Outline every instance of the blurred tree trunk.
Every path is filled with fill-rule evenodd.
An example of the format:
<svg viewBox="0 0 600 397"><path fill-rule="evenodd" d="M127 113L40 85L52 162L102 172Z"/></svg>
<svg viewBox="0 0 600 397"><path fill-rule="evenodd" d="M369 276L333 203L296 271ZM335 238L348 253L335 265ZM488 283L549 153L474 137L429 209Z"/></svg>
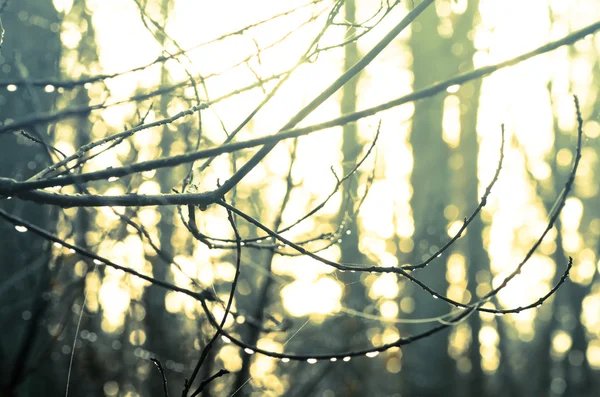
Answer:
<svg viewBox="0 0 600 397"><path fill-rule="evenodd" d="M290 395L299 396L307 390L324 389L334 390L344 396L365 396L373 393L369 383L375 379L370 375L373 361L368 363L363 360L352 360L344 365L345 370L337 371L329 365L321 371L317 372L312 368L308 368L303 378L296 377L290 388ZM340 263L366 263L366 259L359 249L359 229L352 207L355 203L350 202L347 215L343 202L348 196L357 197L357 179L361 173L357 172L340 190L343 195L337 222L343 222L345 215L353 220L347 228L351 234L344 234L339 245L341 253ZM338 351L352 350L366 343L365 328L360 318L344 316L340 321L330 319L333 337L330 336L314 342L318 343L325 349L335 346ZM337 272L337 278L345 286L341 304L353 310L362 312L368 303L366 298L364 284L357 282L358 273L344 272ZM343 175L349 173L355 165L362 150L356 122L343 125L342 139ZM341 88L340 110L343 115L357 110L357 87L360 77L360 73ZM343 71L347 70L361 58L356 42L351 42L344 47L344 58ZM349 23L356 22L357 0L347 0L344 4L344 19ZM345 39L349 39L356 33L356 29L350 25L346 31ZM331 372L335 374L324 378L322 374Z"/></svg>
<svg viewBox="0 0 600 397"><path fill-rule="evenodd" d="M146 348L165 366L167 360L174 360L181 355L183 328L182 321L177 314L170 313L167 309L165 304L166 290L162 288L146 288L144 295L144 301L146 312L144 320L147 339ZM172 239L174 231L174 217L177 216L175 206L161 206L157 209L160 215L160 223L158 224L159 242L160 249L172 254ZM169 192L178 182L174 169L166 168L157 170L155 179L159 184L162 192ZM149 259L152 265L152 276L159 280L172 280L170 266L156 255ZM156 368L152 368L149 378L147 395L159 397L164 397L162 378ZM161 132L160 149L160 156L165 157L170 155L171 145L177 138L176 132L171 131L166 124ZM169 377L169 395L180 394L183 381L177 377L175 371L168 371ZM157 4L160 8L160 19L163 29L166 25L170 6L170 0L158 0ZM163 117L169 117L168 108L170 100L169 96L163 95L159 100L158 113ZM161 69L160 86L167 86L170 82L170 75L164 63ZM159 44L164 47L168 40L158 29L156 33Z"/></svg>
<svg viewBox="0 0 600 397"><path fill-rule="evenodd" d="M442 138L443 95L438 95L415 103L415 107L410 138L413 155L413 168L411 179L413 190L411 205L415 228L413 236L414 246L412 262L418 263L436 251L447 238L444 210L447 204L450 191L448 181L450 176L448 164L449 158L449 148ZM445 395L454 389L455 366L453 361L448 354L448 332L444 331L424 341L403 349L403 371L405 386L405 394L425 397ZM456 61L449 52L449 43L438 34L439 19L435 7L429 7L412 25L412 35L410 41L413 57L414 90L417 90L447 77L457 69ZM432 289L445 295L448 286L443 259L438 259L415 275ZM448 306L432 298L430 294L415 288L412 295L415 301L414 311L421 317L433 317L448 311ZM425 328L418 326L410 326L410 333L422 332Z"/></svg>
<svg viewBox="0 0 600 397"><path fill-rule="evenodd" d="M571 348L564 359L565 376L566 386L564 396L589 396L593 395L594 386L593 382L594 376L586 355L588 347L587 332L583 322L583 303L586 296L593 293L594 284L598 282L598 271L594 271L593 275L587 283L568 282L560 292L556 300L563 303L563 307L559 307L557 311L558 315L565 313L562 317L563 327L570 333L572 340ZM597 204L599 202L600 196L597 188L597 193L588 199L580 197L585 210L579 227L579 231L584 239L583 247L595 247L595 258L597 263L600 244L594 224L600 217ZM563 252L556 261L557 268L556 275L560 277L565 264L568 258ZM572 147L574 141L573 136L569 134L566 147ZM578 252L573 254L575 266L583 265L577 256ZM596 154L598 149L597 140L591 140L596 147ZM561 227L559 222L556 227Z"/></svg>
<svg viewBox="0 0 600 397"><path fill-rule="evenodd" d="M84 395L89 395L101 390L107 377L123 378L124 370L124 363L117 360L111 355L101 355L96 347L100 345L109 345L111 341L102 330L103 307L98 304L98 311L91 315L83 315L81 323L80 331L89 330L97 334L98 338L96 343L84 340L81 349L76 351L75 362L79 363L73 370L72 379L77 379L77 390L73 390L73 394ZM76 50L79 65L85 70L91 65L98 61L92 17L86 12L86 0L76 0L71 10L64 18L68 21L77 21L81 27L85 25L80 21L85 21L86 28ZM88 245L86 234L94 229L96 210L87 208L77 208L74 220L74 238L78 246L88 249L94 249ZM91 140L90 132L93 126L87 114L72 121L73 128L75 132L73 145L77 148L88 144ZM83 106L91 104L87 89L83 85L72 91L74 98L73 102ZM94 268L100 279L103 280L105 267L101 266L90 267L87 269L90 273ZM75 328L70 327L65 332L69 340L73 340ZM105 365L108 360L117 363L111 366ZM86 74L91 75L92 73L89 69ZM85 194L79 187L78 192ZM105 231L94 230L101 233L105 233ZM69 123L68 119L63 123Z"/></svg>
<svg viewBox="0 0 600 397"><path fill-rule="evenodd" d="M527 373L537 373L535 387L531 392L540 393L551 393L550 387L554 378L561 376L566 382L566 389L561 393L553 393L557 395L574 396L587 396L593 388L591 369L586 357L587 345L586 331L581 319L583 299L590 293L593 280L587 285L583 285L571 282L566 283L546 306L545 310L549 311L551 316L549 320L537 320L538 341L535 345L533 354L541 359L539 363L528 362ZM560 168L557 163L557 153L563 148L571 148L574 140L571 134L566 135L560 132L557 118L554 119L555 145L549 162L552 176L547 188L543 189L538 183L538 193L542 199L546 212L549 213L563 186L568 170ZM563 247L561 217L554 223L557 230L556 245L552 258L556 265L556 269L552 284L558 283L562 275L568 256ZM552 353L553 334L560 330L568 332L572 339L572 345L570 350L561 361L557 362ZM588 203L584 201L585 215L582 219L580 230L583 235L591 222L599 217L593 209L592 202L597 202L598 196L590 198ZM532 387L531 383L524 382L525 387ZM586 246L595 244L590 240ZM552 92L552 86L549 84L549 91ZM577 259L573 258L576 266Z"/></svg>
<svg viewBox="0 0 600 397"><path fill-rule="evenodd" d="M44 324L45 312L49 304L41 295L49 289L50 277L48 266L50 244L28 233L16 233L12 225L0 221L0 251L1 255L0 284L27 271L28 267L42 266L14 282L0 297L0 306L6 308L15 307L0 314L0 395L30 395L45 395L52 394L62 387L62 382L56 383L56 374L64 375L67 371L60 371L69 361L61 359L59 363L52 363L48 356L41 357L37 363L30 360L38 354L40 337L47 341L48 337ZM5 29L4 42L0 50L0 79L10 81L44 77L56 79L59 69L60 49L58 16L50 0L22 0L8 3L2 15L2 21ZM19 134L3 134L0 138L2 153L0 157L0 175L21 180L29 178L49 164L48 154L43 146L32 142ZM15 92L4 90L0 94L0 122L5 123L31 113L50 110L54 102L54 94L45 93L43 89L20 86ZM21 201L2 199L0 203L1 208L13 214L43 227L54 227L56 213L42 206ZM27 128L27 132L48 141L47 125L32 125ZM38 368L35 372L24 378L24 372L34 365ZM18 301L26 304L14 305Z"/></svg>
<svg viewBox="0 0 600 397"><path fill-rule="evenodd" d="M476 126L480 92L482 80L478 79L462 85L457 95L460 102L460 119L461 133L458 151L463 160L461 191L464 204L461 209L461 213L468 213L477 207L480 199L478 173L478 163L479 145ZM468 286L475 301L476 297L477 275L480 271L490 275L490 261L483 243L483 221L479 215L470 223L468 231L465 236L466 244L466 257ZM471 332L471 342L469 347L468 356L471 366L471 370L467 376L468 382L468 391L471 396L479 396L485 394L486 377L482 369L481 360L479 334L482 326L481 317L477 314L469 316L468 322ZM473 58L475 51L473 41L468 39L469 32L476 27L475 17L478 9L478 1L469 2L466 12L455 19L453 25L455 29L455 43L459 43L462 53L457 58L462 60L459 67L460 72L474 69Z"/></svg>
<svg viewBox="0 0 600 397"><path fill-rule="evenodd" d="M369 394L369 381L372 377L368 360L353 360L348 363L351 367L347 374L336 379L340 383L329 386L336 390L340 390L344 396L364 396ZM343 175L349 173L356 163L362 150L357 123L351 123L343 126L342 148L343 162ZM340 263L365 263L366 259L359 249L359 229L355 213L349 207L349 215L354 221L349 228L350 234L344 234L340 246L341 254ZM363 311L367 303L365 296L365 289L362 283L356 283L357 273L338 273L338 279L345 284L344 289L343 304L357 311ZM350 349L364 343L364 326L357 317L344 317L340 337L348 343L345 348ZM361 73L352 79L342 87L340 109L342 114L351 113L357 111L357 88ZM357 43L353 42L344 47L344 70L348 70L352 66L360 59L360 55ZM352 23L356 21L357 0L347 0L344 5L344 17L347 22ZM356 179L344 185L343 196L357 197L357 185ZM356 33L355 29L351 26L346 29L346 39L353 37ZM357 172L353 178L357 178L361 174ZM339 221L343 219L342 213Z"/></svg>
<svg viewBox="0 0 600 397"><path fill-rule="evenodd" d="M589 284L585 285L574 283L567 284L566 291L563 291L569 300L568 311L572 313L573 319L571 334L572 342L571 348L565 359L566 373L566 385L565 396L591 396L594 389L593 381L594 377L588 361L586 355L588 344L585 327L582 321L583 301L586 296L591 293L591 287L597 279L597 272Z"/></svg>
<svg viewBox="0 0 600 397"><path fill-rule="evenodd" d="M565 285L565 290L561 291L569 300L568 312L573 314L573 326L571 331L572 345L566 360L567 370L566 379L567 387L565 391L566 396L593 396L596 389L600 384L597 377L598 371L592 369L586 355L588 347L587 331L583 322L583 304L585 297L593 293L594 289L598 287L599 272L595 270L589 284L579 284L570 282ZM596 187L595 195L585 198L583 194L579 194L584 208L584 213L578 230L582 235L585 247L590 247L595 255L595 264L598 260L600 255L600 240L597 223L600 218L600 210L597 204L600 200L600 188ZM598 98L600 78L600 62L596 57L593 72L593 83L589 90L596 90L590 93L592 98ZM593 150L596 154L600 153L600 144L598 139L586 139L584 145L589 150ZM592 113L588 117L584 116L588 120L600 120L600 103L596 102ZM595 161L595 170L596 182L598 182L597 176L600 175L600 163ZM575 139L572 133L568 138L567 147L573 147ZM560 268L568 258L564 256L561 262L557 262L557 267ZM577 266L577 255L573 260Z"/></svg>

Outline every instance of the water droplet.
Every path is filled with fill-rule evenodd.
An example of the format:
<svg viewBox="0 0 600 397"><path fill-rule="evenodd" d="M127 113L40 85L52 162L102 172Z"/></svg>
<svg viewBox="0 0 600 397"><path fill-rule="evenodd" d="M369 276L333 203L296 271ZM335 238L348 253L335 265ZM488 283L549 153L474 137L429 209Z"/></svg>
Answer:
<svg viewBox="0 0 600 397"><path fill-rule="evenodd" d="M94 264L99 265L103 264L103 262L102 261L98 259L94 259L93 262Z"/></svg>
<svg viewBox="0 0 600 397"><path fill-rule="evenodd" d="M221 335L221 339L226 343L230 343L231 341L227 336L223 335L222 337Z"/></svg>
<svg viewBox="0 0 600 397"><path fill-rule="evenodd" d="M62 248L62 244L58 242L54 242L54 243L53 245L57 248Z"/></svg>
<svg viewBox="0 0 600 397"><path fill-rule="evenodd" d="M343 358L344 363L345 362L349 362L351 359L351 357L349 356L347 356Z"/></svg>
<svg viewBox="0 0 600 397"><path fill-rule="evenodd" d="M251 355L255 353L252 349L249 348L245 348L244 350L247 354Z"/></svg>
<svg viewBox="0 0 600 397"><path fill-rule="evenodd" d="M331 358L330 361L332 362L336 362L337 360L337 358L333 357L335 358Z"/></svg>
<svg viewBox="0 0 600 397"><path fill-rule="evenodd" d="M15 228L18 232L23 233L28 231L27 227L26 227L22 225L16 225Z"/></svg>
<svg viewBox="0 0 600 397"><path fill-rule="evenodd" d="M108 182L114 182L118 180L119 178L115 176L112 176L108 178Z"/></svg>
<svg viewBox="0 0 600 397"><path fill-rule="evenodd" d="M44 87L44 91L47 93L51 93L55 91L55 87L54 86L49 84Z"/></svg>
<svg viewBox="0 0 600 397"><path fill-rule="evenodd" d="M378 351L372 351L374 352L370 352L366 353L366 356L370 358L377 357L375 356L379 355L379 353Z"/></svg>
<svg viewBox="0 0 600 397"><path fill-rule="evenodd" d="M288 363L290 360L289 358L285 357L280 360L284 363Z"/></svg>
<svg viewBox="0 0 600 397"><path fill-rule="evenodd" d="M436 295L432 295L432 296L434 299L438 299L440 298Z"/></svg>
<svg viewBox="0 0 600 397"><path fill-rule="evenodd" d="M75 254L76 252L76 250L72 248L70 248L69 251L71 254Z"/></svg>
<svg viewBox="0 0 600 397"><path fill-rule="evenodd" d="M454 85L448 86L446 90L447 92L452 94L458 92L460 85L456 84Z"/></svg>
<svg viewBox="0 0 600 397"><path fill-rule="evenodd" d="M317 363L317 359L313 358L309 358L308 360L307 358L307 362L310 364L314 364Z"/></svg>
<svg viewBox="0 0 600 397"><path fill-rule="evenodd" d="M346 235L350 235L352 233L351 230L347 230L346 233Z"/></svg>
<svg viewBox="0 0 600 397"><path fill-rule="evenodd" d="M6 85L8 86L6 87L9 92L13 92L17 90L17 86L13 84L8 84L10 85Z"/></svg>

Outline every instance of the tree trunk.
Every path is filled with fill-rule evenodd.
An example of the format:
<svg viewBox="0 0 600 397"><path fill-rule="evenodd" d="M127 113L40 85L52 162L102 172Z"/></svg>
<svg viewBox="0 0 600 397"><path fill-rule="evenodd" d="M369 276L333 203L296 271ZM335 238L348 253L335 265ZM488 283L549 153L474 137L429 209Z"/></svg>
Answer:
<svg viewBox="0 0 600 397"><path fill-rule="evenodd" d="M43 266L14 282L0 297L0 307L7 308L0 315L0 394L9 395L49 395L57 390L56 376L66 374L65 367L68 362L61 357L59 363L52 363L47 355L35 363L29 361L39 353L36 342L41 335L46 341L47 335L43 323L48 301L42 300L42 294L49 289L50 277L47 263L49 259L47 242L28 233L18 233L11 224L0 222L0 258L0 284L38 265ZM56 78L59 68L60 47L58 17L51 0L24 0L17 2L9 2L1 16L5 31L3 44L0 50L0 78L5 81L16 81L42 77ZM27 179L49 164L48 155L44 147L25 138L19 134L3 134L0 138L2 153L0 157L0 175L21 180ZM48 111L54 104L54 95L46 93L41 89L21 85L15 90L2 90L0 97L0 120L3 124L38 111ZM0 206L3 210L43 227L54 227L54 217L46 207L20 201L1 199ZM38 134L43 139L48 140L46 125L29 125L26 130L32 135ZM34 365L38 368L34 374L26 377L24 372ZM14 305L18 301L26 304Z"/></svg>
<svg viewBox="0 0 600 397"><path fill-rule="evenodd" d="M413 190L411 204L415 228L413 236L414 247L412 263L417 263L437 250L447 238L444 210L448 203L449 189L448 182L450 175L448 170L449 148L442 138L443 96L438 95L421 101L416 102L410 138L413 155L413 168L411 179ZM448 354L448 331L443 331L431 337L425 342L417 342L415 346L407 346L403 351L403 372L406 390L404 394L426 397L444 395L453 389L454 363ZM439 21L435 7L429 7L412 25L412 35L410 41L413 57L414 90L443 79L456 68L448 51L449 43L438 35L437 29ZM415 275L432 289L445 295L447 289L446 272L443 259L438 259ZM420 289L414 289L413 296L415 302L414 311L420 317L431 317L439 315L447 311L448 307ZM410 326L410 333L422 332L425 328L417 326Z"/></svg>

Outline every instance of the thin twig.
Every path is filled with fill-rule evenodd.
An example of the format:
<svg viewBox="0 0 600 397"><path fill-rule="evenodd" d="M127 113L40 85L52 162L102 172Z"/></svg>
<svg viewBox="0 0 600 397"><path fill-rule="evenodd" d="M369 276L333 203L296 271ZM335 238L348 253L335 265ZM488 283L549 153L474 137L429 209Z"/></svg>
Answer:
<svg viewBox="0 0 600 397"><path fill-rule="evenodd" d="M406 103L426 98L445 91L450 86L463 84L467 82L490 74L504 68L509 67L536 56L576 42L595 32L600 30L600 21L570 34L556 41L548 43L529 52L503 62L481 68L462 74L378 106L342 116L325 122L305 127L282 132L274 135L228 144L213 148L177 156L143 162L122 167L117 167L96 172L85 173L80 175L80 181L85 182L100 180L105 180L111 177L121 177L135 173L166 167L171 167L197 160L259 146L272 144L281 140L295 138L334 127L344 125ZM18 182L8 178L0 178L0 194L11 196L20 191L70 185L76 182L76 176L68 176L33 182ZM199 204L209 205L215 202L206 199L219 200L219 195L207 193L205 197Z"/></svg>
<svg viewBox="0 0 600 397"><path fill-rule="evenodd" d="M175 285L140 273L132 269L122 266L92 252L82 247L67 242L48 231L22 219L12 215L1 209L0 210L0 216L17 227L23 228L47 240L55 243L59 246L71 250L71 252L76 253L92 260L94 264L103 264L122 271L168 290L179 292L189 296L197 300L207 300L214 301L216 298L211 290L206 290L199 292L195 292Z"/></svg>
<svg viewBox="0 0 600 397"><path fill-rule="evenodd" d="M162 378L163 388L165 396L165 397L169 397L167 380L164 369L163 368L159 360L153 357L154 358L150 358L150 362L151 361L155 364L158 369L160 373Z"/></svg>

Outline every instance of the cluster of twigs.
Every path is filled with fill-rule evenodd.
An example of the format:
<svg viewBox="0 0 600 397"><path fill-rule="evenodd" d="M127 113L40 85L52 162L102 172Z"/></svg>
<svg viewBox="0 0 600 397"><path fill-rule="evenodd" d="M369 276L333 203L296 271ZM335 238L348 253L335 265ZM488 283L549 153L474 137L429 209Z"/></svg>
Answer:
<svg viewBox="0 0 600 397"><path fill-rule="evenodd" d="M453 300L440 291L433 290L415 275L417 271L431 264L456 242L485 205L500 175L504 158L504 131L503 127L497 168L479 203L452 238L422 263L397 267L345 265L325 258L318 252L337 243L354 220L368 191L360 198L346 197L347 214L334 232L321 234L302 241L294 241L282 235L322 209L345 183L349 183L365 160L372 154L381 130L381 123L365 154L348 174L338 177L330 195L292 223L272 229L239 208L228 198L237 185L251 171L283 140L297 138L374 115L389 108L437 94L454 85L459 85L576 41L600 29L600 22L507 61L471 71L383 104L311 126L298 128L297 125L374 60L434 0L423 0L398 23L377 45L294 116L275 134L243 141L235 141L235 137L272 97L300 65L315 59L321 53L356 40L368 32L390 13L397 4L384 2L372 21L361 24L358 35L335 46L320 46L321 38L330 27L344 24L338 17L342 1L329 4L305 23L313 23L326 14L324 26L291 69L268 78L258 78L256 82L218 98L203 101L196 92L196 104L170 117L136 126L82 146L73 155L61 157L48 143L35 137L28 137L46 146L59 159L29 179L22 181L0 176L0 194L3 200L23 200L62 207L130 207L178 205L181 219L193 237L210 248L229 249L235 253L235 274L227 301L222 303L212 290L203 288L191 278L192 287L186 288L143 274L99 255L88 248L71 243L51 232L0 209L0 217L13 224L18 232L31 232L52 243L61 250L65 249L86 259L96 266L103 265L117 269L162 288L184 294L198 301L215 332L201 353L197 363L184 385L183 396L196 396L214 379L228 373L223 369L192 388L209 351L219 339L235 344L249 354L259 353L286 362L293 360L315 363L319 361L346 361L359 356L373 357L387 350L400 347L430 336L463 320L476 311L501 315L520 312L542 305L567 279L573 262L569 257L561 280L545 295L528 305L507 309L494 308L486 304L517 276L554 225L572 188L581 155L582 120L578 101L575 97L578 126L576 154L571 171L549 217L546 228L523 258L501 284L479 299L468 303ZM240 339L234 330L224 328L228 316L237 315L232 309L238 279L242 265L242 254L245 249L263 249L281 255L304 255L341 272L394 273L414 283L434 298L446 302L454 308L439 324L421 333L399 338L392 343L346 351L308 354L268 351ZM95 156L93 150L109 150L140 131L166 125L201 112L219 102L236 95L265 85L272 81L276 85L239 126L220 144L190 152L92 172L81 172L83 166ZM128 194L113 196L91 194L85 189L89 182L105 180L112 182L118 178L178 165L188 165L190 170L181 190L156 195ZM0 134L22 130L34 125L57 122L66 118L90 113L126 102L136 102L171 93L185 87L202 85L212 76L195 76L188 71L189 79L120 101L33 114L0 127ZM287 11L197 46L161 56L153 62L121 73L90 76L76 80L37 80L0 82L0 87L56 87L59 92L106 81L113 78L146 69L153 65L184 56L190 51L246 32L269 21L292 13L303 7L320 5L323 0L316 0L304 6ZM198 192L193 187L193 163L201 159L207 161L194 171L202 172L217 155L234 154L250 148L259 148L255 154L229 178L213 190ZM199 230L195 214L211 205L218 206L225 210L234 235L233 239L210 236ZM123 221L132 226L166 264L177 264L173 256L156 245L145 228L126 215L119 215ZM264 234L251 238L243 237L236 226L241 219ZM142 5L138 3L147 28L159 30L161 25L144 14ZM216 305L225 306L225 313L220 321L215 318L212 308ZM60 188L74 185L79 194L61 194ZM163 378L167 394L166 377L160 361L154 360ZM230 67L248 64L249 57ZM254 56L259 57L266 48L259 48ZM368 179L367 188L374 179L372 174ZM286 38L282 37L270 45L275 45Z"/></svg>

